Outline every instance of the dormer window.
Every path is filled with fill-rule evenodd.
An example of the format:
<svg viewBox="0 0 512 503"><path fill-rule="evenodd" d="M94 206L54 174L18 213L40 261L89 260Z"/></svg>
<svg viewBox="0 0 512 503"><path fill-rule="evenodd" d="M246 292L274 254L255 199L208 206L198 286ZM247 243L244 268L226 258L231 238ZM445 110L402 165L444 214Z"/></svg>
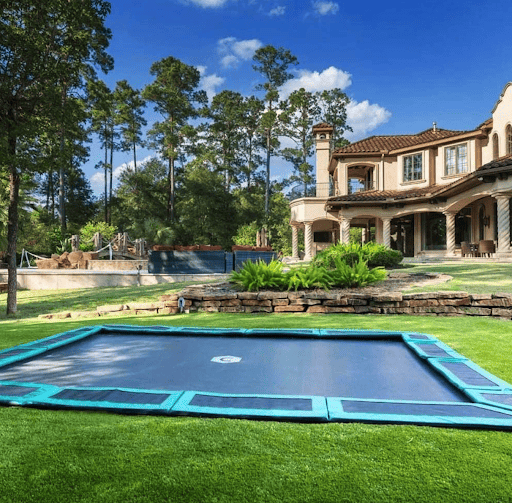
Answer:
<svg viewBox="0 0 512 503"><path fill-rule="evenodd" d="M495 132L492 138L493 152L493 160L494 160L498 159L499 155L499 140L497 132L496 134Z"/></svg>
<svg viewBox="0 0 512 503"><path fill-rule="evenodd" d="M423 180L423 172L422 159L423 157L421 153L403 157L403 182L407 182L419 180Z"/></svg>
<svg viewBox="0 0 512 503"><path fill-rule="evenodd" d="M464 173L468 171L468 167L467 144L458 145L445 148L445 175L454 175Z"/></svg>
<svg viewBox="0 0 512 503"><path fill-rule="evenodd" d="M512 154L512 127L509 123L506 128L506 154L508 155Z"/></svg>

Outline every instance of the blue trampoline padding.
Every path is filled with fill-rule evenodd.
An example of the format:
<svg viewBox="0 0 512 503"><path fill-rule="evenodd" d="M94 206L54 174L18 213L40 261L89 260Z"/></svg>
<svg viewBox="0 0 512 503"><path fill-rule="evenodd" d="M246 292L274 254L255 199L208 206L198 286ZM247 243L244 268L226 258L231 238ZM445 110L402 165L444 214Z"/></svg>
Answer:
<svg viewBox="0 0 512 503"><path fill-rule="evenodd" d="M373 423L392 423L461 426L508 428L512 428L512 412L501 408L481 404L442 402L424 402L377 400L342 398L327 398L327 404L331 421L354 422L359 421Z"/></svg>
<svg viewBox="0 0 512 503"><path fill-rule="evenodd" d="M55 389L32 398L30 404L62 408L86 408L98 410L112 410L120 412L157 413L167 414L182 393L182 391L170 391L122 388L105 388L101 387L87 388L70 388L62 389L54 387Z"/></svg>
<svg viewBox="0 0 512 503"><path fill-rule="evenodd" d="M255 395L244 395L209 393L192 391L185 391L172 408L172 412L176 414L186 414L206 416L248 418L252 417L259 418L311 420L318 421L327 421L328 415L325 397L305 396Z"/></svg>
<svg viewBox="0 0 512 503"><path fill-rule="evenodd" d="M33 386L18 384L10 384L0 383L0 400L6 397L23 397L37 391L41 388L38 386Z"/></svg>
<svg viewBox="0 0 512 503"><path fill-rule="evenodd" d="M346 329L345 330L325 329L319 329L319 335L323 338L337 338L346 337L366 339L401 339L403 335L399 332L391 331L354 330Z"/></svg>
<svg viewBox="0 0 512 503"><path fill-rule="evenodd" d="M404 341L410 347L422 358L450 358L462 360L467 359L442 342L433 340L423 341L404 339Z"/></svg>
<svg viewBox="0 0 512 503"><path fill-rule="evenodd" d="M466 359L462 360L439 358L432 358L428 360L432 366L442 373L452 384L463 391L474 389L487 390L500 390L510 388L510 384L491 374L480 367L471 361Z"/></svg>
<svg viewBox="0 0 512 503"><path fill-rule="evenodd" d="M403 331L402 336L405 341L419 341L417 340L424 341L437 341L437 339L431 335L413 332L404 332Z"/></svg>
<svg viewBox="0 0 512 503"><path fill-rule="evenodd" d="M466 394L472 398L476 402L485 404L504 408L512 411L512 389L508 389L496 391L483 391L472 389L466 390Z"/></svg>

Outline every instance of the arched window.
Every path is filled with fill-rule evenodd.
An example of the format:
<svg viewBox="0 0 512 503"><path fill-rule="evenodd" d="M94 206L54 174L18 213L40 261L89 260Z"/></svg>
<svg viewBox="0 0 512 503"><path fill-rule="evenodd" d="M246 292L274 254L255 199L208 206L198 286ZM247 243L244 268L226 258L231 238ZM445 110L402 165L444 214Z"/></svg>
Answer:
<svg viewBox="0 0 512 503"><path fill-rule="evenodd" d="M512 154L512 127L509 123L506 128L506 153L507 155Z"/></svg>
<svg viewBox="0 0 512 503"><path fill-rule="evenodd" d="M498 159L499 155L499 142L498 135L496 132L493 136L492 140L493 144L493 160Z"/></svg>

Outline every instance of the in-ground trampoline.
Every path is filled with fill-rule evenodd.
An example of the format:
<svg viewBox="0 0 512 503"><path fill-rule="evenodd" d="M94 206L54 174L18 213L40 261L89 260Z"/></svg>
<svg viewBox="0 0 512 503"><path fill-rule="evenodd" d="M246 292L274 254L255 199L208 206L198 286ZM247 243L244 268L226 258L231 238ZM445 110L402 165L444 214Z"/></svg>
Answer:
<svg viewBox="0 0 512 503"><path fill-rule="evenodd" d="M169 415L189 415L325 422L329 421L418 424L508 429L512 428L512 386L482 369L432 336L420 333L346 330L291 330L196 328L184 327L142 327L123 325L107 325L95 327L85 327L8 349L0 352L0 404L52 408L66 408Z"/></svg>

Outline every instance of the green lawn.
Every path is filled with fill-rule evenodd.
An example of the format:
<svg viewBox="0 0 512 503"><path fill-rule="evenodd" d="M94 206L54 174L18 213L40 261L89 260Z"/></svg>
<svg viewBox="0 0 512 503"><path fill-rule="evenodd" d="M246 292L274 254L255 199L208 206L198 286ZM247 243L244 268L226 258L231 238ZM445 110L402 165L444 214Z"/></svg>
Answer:
<svg viewBox="0 0 512 503"><path fill-rule="evenodd" d="M453 263L427 264L407 264L403 272L436 272L450 275L454 279L448 282L427 287L414 287L410 292L427 291L447 290L454 291L465 291L471 293L508 293L512 294L512 263L481 263L455 262Z"/></svg>
<svg viewBox="0 0 512 503"><path fill-rule="evenodd" d="M0 408L0 502L122 502L362 502L512 502L512 434L505 432L390 425L338 424L302 424L237 420L128 416L100 413L12 408ZM41 322L34 318L39 308L61 310L98 303L119 303L136 294L130 289L105 289L109 291L82 291L74 298L73 292L23 292L20 296L20 316L13 320L3 318L0 322L0 349L31 340L62 332L84 324L113 323L240 327L304 328L311 327L366 328L388 330L413 330L433 334L489 371L512 383L512 323L505 321L472 317L456 318L402 316L215 314L98 318L81 321ZM165 291L139 289L150 301ZM68 303L65 309L59 301L65 294Z"/></svg>

